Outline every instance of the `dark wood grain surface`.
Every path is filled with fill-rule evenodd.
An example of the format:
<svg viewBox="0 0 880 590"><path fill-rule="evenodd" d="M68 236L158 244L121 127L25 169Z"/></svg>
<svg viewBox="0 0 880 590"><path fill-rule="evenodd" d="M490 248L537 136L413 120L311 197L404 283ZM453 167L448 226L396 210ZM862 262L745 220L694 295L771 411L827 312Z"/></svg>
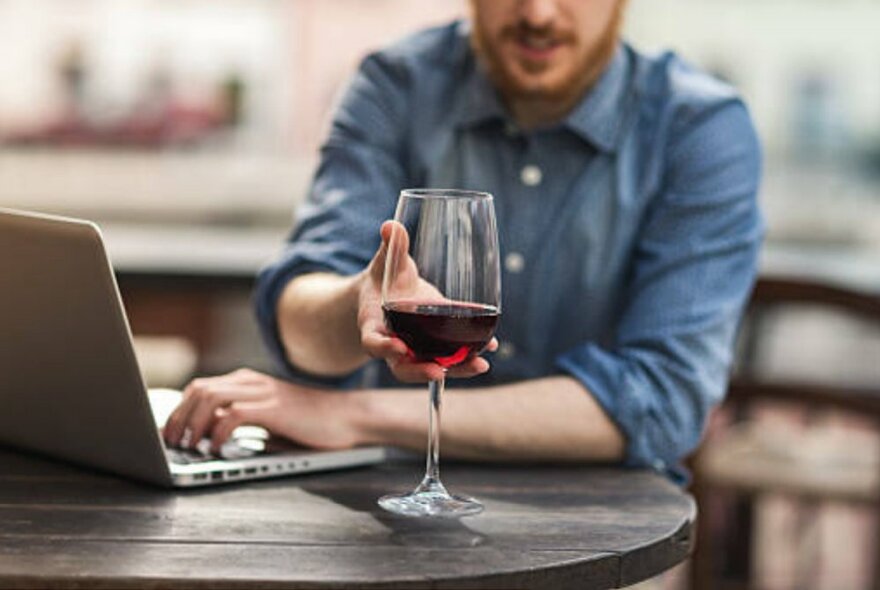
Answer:
<svg viewBox="0 0 880 590"><path fill-rule="evenodd" d="M487 506L484 514L459 521L410 519L385 513L374 502L383 493L408 490L418 482L420 464L396 461L383 466L257 482L197 491L163 491L0 449L0 587L69 588L477 588L609 588L627 585L654 576L688 557L696 508L690 497L656 474L616 469L576 467L517 467L451 464L444 466L444 480L454 491L476 495Z"/></svg>

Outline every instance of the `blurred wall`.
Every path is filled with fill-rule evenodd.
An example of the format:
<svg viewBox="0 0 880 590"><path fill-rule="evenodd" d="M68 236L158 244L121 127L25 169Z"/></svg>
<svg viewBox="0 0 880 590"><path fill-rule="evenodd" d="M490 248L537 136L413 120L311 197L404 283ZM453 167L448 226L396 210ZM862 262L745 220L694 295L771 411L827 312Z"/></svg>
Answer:
<svg viewBox="0 0 880 590"><path fill-rule="evenodd" d="M91 217L100 221L137 220L185 223L212 222L289 224L290 214L305 192L328 117L339 92L363 55L417 28L453 18L465 11L462 0L0 0L0 135L0 205ZM192 126L207 126L231 85L239 102L234 123L193 131ZM163 137L144 128L156 110L172 130Z"/></svg>
<svg viewBox="0 0 880 590"><path fill-rule="evenodd" d="M0 0L0 187L0 204L90 216L100 220L133 219L191 222L289 223L289 214L304 195L328 118L342 88L363 55L408 33L467 13L467 0ZM773 239L880 245L880 37L875 30L880 18L880 2L870 0L630 0L624 35L639 48L654 51L671 47L690 60L732 81L748 99L767 153L767 173L762 194ZM59 122L77 101L89 126L124 127L165 99L181 119L205 116L232 86L239 103L235 123L190 141L158 142L151 146L77 144L60 149L50 142L2 143L2 137L37 135ZM80 86L70 82L81 69Z"/></svg>
<svg viewBox="0 0 880 590"><path fill-rule="evenodd" d="M801 87L807 79L820 80L827 86L826 108L834 111L821 115L836 119L831 124L839 125L843 141L859 144L870 143L880 138L880 3L873 0L666 0L659 2L632 0L626 34L644 48L674 48L693 61L730 77L746 96L757 119L764 140L773 155L795 150L796 129Z"/></svg>

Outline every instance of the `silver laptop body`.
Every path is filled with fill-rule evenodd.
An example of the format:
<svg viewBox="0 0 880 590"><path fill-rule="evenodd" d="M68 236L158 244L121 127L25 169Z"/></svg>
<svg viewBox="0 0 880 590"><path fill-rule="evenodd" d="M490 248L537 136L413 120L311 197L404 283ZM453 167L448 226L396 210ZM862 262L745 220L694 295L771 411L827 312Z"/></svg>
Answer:
<svg viewBox="0 0 880 590"><path fill-rule="evenodd" d="M86 221L0 209L0 443L162 486L199 486L377 463L385 459L386 450L378 446L339 451L292 450L231 460L207 460L180 465L170 464L155 422L146 389L132 345L131 335L117 286L97 225Z"/></svg>

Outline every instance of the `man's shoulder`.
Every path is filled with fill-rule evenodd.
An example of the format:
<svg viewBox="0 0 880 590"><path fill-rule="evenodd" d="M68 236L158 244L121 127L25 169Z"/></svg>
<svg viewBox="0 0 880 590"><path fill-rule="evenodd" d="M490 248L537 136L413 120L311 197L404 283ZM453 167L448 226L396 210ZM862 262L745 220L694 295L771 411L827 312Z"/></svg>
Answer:
<svg viewBox="0 0 880 590"><path fill-rule="evenodd" d="M416 76L420 73L435 72L437 68L452 66L466 58L469 52L469 31L467 21L457 21L421 30L406 36L371 54L370 58L378 60L398 68L404 68Z"/></svg>
<svg viewBox="0 0 880 590"><path fill-rule="evenodd" d="M644 53L627 46L635 64L637 90L647 104L651 105L653 109L660 109L671 115L677 124L686 123L703 114L714 110L724 105L734 103L743 103L739 93L733 86L704 70L690 63L671 50L658 53Z"/></svg>

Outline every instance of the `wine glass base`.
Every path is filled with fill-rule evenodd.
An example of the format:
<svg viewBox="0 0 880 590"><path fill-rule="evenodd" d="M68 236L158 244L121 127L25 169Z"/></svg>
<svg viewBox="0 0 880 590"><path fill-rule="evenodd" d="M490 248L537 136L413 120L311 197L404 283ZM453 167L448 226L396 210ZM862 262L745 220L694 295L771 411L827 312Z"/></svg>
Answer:
<svg viewBox="0 0 880 590"><path fill-rule="evenodd" d="M404 516L421 517L458 518L477 514L483 511L483 505L471 497L460 495L451 495L445 492L421 491L410 492L412 493L388 495L381 497L378 501L379 506L390 512Z"/></svg>

